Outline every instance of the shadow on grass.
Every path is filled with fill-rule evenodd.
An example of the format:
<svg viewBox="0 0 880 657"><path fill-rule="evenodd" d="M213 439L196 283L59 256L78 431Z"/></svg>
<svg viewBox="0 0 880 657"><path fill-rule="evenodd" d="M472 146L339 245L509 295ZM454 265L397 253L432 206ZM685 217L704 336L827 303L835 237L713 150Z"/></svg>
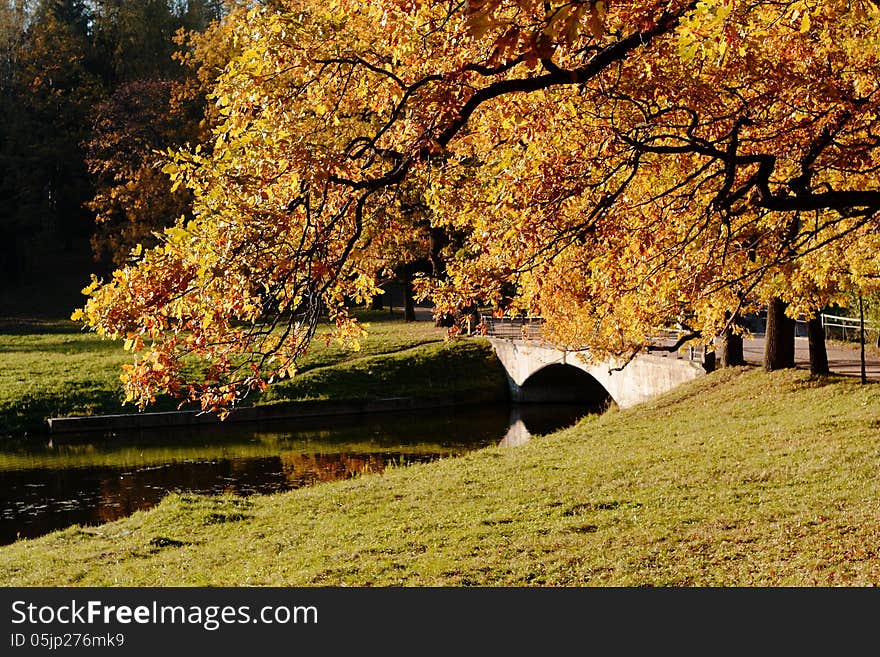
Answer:
<svg viewBox="0 0 880 657"><path fill-rule="evenodd" d="M49 433L48 418L100 414L135 414L140 411L132 404L123 404L121 393L93 388L79 388L73 387L62 394L45 393L38 397L22 396L14 406L0 407L0 439L5 447L29 436L46 437ZM147 410L151 412L185 410L193 410L189 405L179 409L180 400L163 397Z"/></svg>
<svg viewBox="0 0 880 657"><path fill-rule="evenodd" d="M838 385L843 384L850 385L854 384L859 385L860 383L859 377L848 376L833 373L826 375L822 375L810 374L802 379L791 381L787 389L793 391L819 389L832 385ZM865 385L872 385L880 382L875 379L868 378Z"/></svg>
<svg viewBox="0 0 880 657"><path fill-rule="evenodd" d="M84 332L80 325L68 320L56 320L33 318L0 318L0 335L15 335L67 334L78 334Z"/></svg>
<svg viewBox="0 0 880 657"><path fill-rule="evenodd" d="M21 354L29 353L42 354L55 354L66 355L79 354L102 355L106 352L116 352L123 354L122 341L92 340L83 341L58 339L60 340L43 340L29 344L18 342L13 342L0 346L0 353Z"/></svg>

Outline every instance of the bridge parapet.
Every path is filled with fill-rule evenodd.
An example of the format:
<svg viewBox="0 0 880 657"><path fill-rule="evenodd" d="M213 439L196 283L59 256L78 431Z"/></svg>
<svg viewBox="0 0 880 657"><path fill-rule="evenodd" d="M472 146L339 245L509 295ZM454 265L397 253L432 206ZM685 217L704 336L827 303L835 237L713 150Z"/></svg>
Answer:
<svg viewBox="0 0 880 657"><path fill-rule="evenodd" d="M543 342L542 330L543 320L540 316L496 317L488 315L480 315L479 333L488 337ZM657 355L675 358L685 358L702 363L704 368L711 370L714 364L713 360L714 352L708 351L704 345L692 346L693 342L677 348L675 346L687 331L672 329L659 329L652 335L648 352ZM585 349L579 353L588 353Z"/></svg>

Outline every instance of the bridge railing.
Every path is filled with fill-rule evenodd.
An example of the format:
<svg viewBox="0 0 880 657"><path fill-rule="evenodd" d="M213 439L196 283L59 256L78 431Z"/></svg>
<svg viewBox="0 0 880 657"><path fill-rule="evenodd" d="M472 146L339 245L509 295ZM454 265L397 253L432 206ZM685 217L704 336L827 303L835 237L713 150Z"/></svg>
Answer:
<svg viewBox="0 0 880 657"><path fill-rule="evenodd" d="M489 315L480 315L480 333L489 336L510 339L536 339L541 337L541 327L544 320L540 317L496 317Z"/></svg>
<svg viewBox="0 0 880 657"><path fill-rule="evenodd" d="M688 332L678 329L669 329L663 328L655 331L649 338L652 345L648 350L654 352L659 351L665 355L673 355L695 361L705 363L707 358L707 347L703 344L694 345L693 342L684 344L674 352L669 352L668 348L675 345Z"/></svg>
<svg viewBox="0 0 880 657"><path fill-rule="evenodd" d="M542 318L538 316L510 317L497 317L482 314L478 332L488 336L509 339L538 339L542 337ZM648 350L658 354L687 359L707 364L713 355L706 345L685 344L675 352L669 352L668 348L676 343L686 332L670 328L657 330L650 338L654 346ZM847 341L858 339L860 331L860 319L822 313L821 317L826 339L836 339ZM865 329L869 339L880 347L880 324L865 322ZM797 320L798 335L806 335L806 320L800 316ZM751 330L760 333L765 329L762 321Z"/></svg>
<svg viewBox="0 0 880 657"><path fill-rule="evenodd" d="M822 313L821 319L826 339L838 339L844 341L851 341L859 339L861 328L861 320L858 318L853 318ZM869 339L875 339L880 345L880 325L867 321L863 324Z"/></svg>

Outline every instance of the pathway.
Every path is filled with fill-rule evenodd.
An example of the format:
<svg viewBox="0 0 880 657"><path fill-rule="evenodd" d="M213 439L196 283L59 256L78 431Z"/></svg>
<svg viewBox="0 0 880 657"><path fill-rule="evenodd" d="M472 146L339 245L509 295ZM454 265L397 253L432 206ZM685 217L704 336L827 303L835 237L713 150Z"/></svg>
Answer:
<svg viewBox="0 0 880 657"><path fill-rule="evenodd" d="M837 343L827 343L827 349L830 369L832 373L849 376L860 376L860 356L858 344L851 347L841 345ZM748 364L758 366L763 365L764 335L757 335L752 339L744 339L744 356ZM809 369L809 358L808 341L806 337L796 337L795 342L795 363L798 368ZM866 348L866 375L870 378L880 379L880 359L870 348Z"/></svg>

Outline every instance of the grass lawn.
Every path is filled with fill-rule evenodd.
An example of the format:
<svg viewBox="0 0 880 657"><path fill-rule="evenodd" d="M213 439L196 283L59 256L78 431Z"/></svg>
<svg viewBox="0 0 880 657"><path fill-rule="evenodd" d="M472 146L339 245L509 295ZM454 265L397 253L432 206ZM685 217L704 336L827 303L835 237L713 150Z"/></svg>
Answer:
<svg viewBox="0 0 880 657"><path fill-rule="evenodd" d="M102 340L71 322L46 320L18 321L0 321L0 435L44 430L47 417L128 412L136 412L131 405L121 406L120 368L131 356L121 348L121 343ZM445 329L435 327L431 321L403 322L399 312L392 317L386 312L363 311L359 315L370 331L360 351L354 352L324 340L329 328L321 328L310 352L301 362L299 375L274 387L257 403L272 403L294 399L345 398L373 398L411 394L416 389L427 395L483 385L485 380L468 381L467 372L455 368L456 363L465 369L474 365L474 359L486 359L487 351L463 344L444 344ZM150 410L176 409L176 402L166 400ZM433 367L427 379L423 372L430 363ZM486 375L496 381L498 375L490 370ZM386 370L381 360L390 355Z"/></svg>
<svg viewBox="0 0 880 657"><path fill-rule="evenodd" d="M837 377L815 379L798 370L769 373L738 367L710 374L646 404L583 420L574 427L512 448L489 448L428 464L394 468L383 473L269 496L244 498L171 495L155 508L100 527L74 528L0 548L0 580L7 585L528 585L662 586L873 585L880 580L880 386Z"/></svg>

